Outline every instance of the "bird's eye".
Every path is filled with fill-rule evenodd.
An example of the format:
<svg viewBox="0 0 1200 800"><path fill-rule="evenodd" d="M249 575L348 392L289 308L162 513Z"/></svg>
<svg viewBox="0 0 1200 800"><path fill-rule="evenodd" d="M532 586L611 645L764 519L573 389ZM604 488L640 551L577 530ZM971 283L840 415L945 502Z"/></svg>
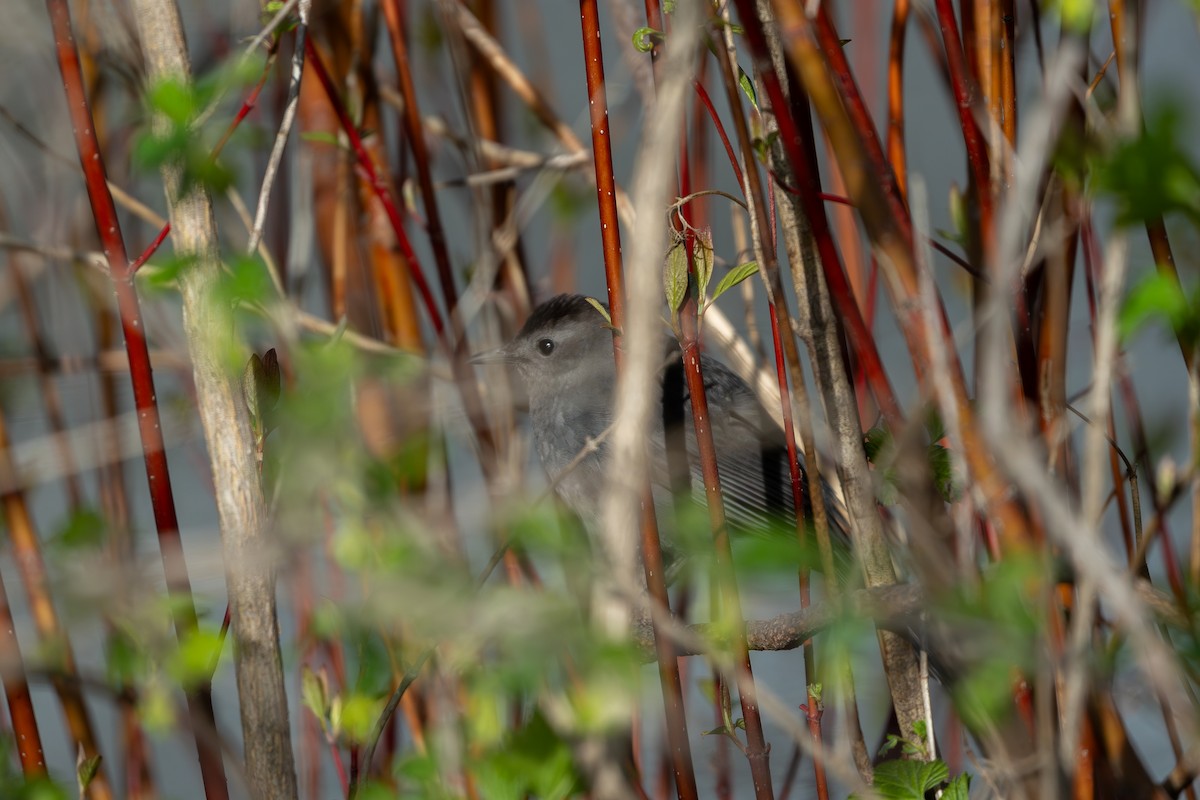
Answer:
<svg viewBox="0 0 1200 800"><path fill-rule="evenodd" d="M554 351L555 345L554 341L548 338L542 338L537 343L537 350L544 356L549 356Z"/></svg>

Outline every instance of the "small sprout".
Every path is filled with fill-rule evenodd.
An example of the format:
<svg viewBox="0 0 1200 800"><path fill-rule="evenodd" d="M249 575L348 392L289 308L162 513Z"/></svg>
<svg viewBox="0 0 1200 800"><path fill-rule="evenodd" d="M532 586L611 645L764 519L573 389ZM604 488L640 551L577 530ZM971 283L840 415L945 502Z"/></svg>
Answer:
<svg viewBox="0 0 1200 800"><path fill-rule="evenodd" d="M752 106L756 111L760 110L755 89L752 81L748 74L739 66L739 75L738 82L742 90L749 100Z"/></svg>
<svg viewBox="0 0 1200 800"><path fill-rule="evenodd" d="M608 327L613 330L618 330L613 326L609 310L598 300L591 297L585 297L586 301L602 315Z"/></svg>
<svg viewBox="0 0 1200 800"><path fill-rule="evenodd" d="M683 240L675 243L668 252L664 267L663 278L664 292L670 316L672 327L678 329L679 310L686 296L688 280L687 256Z"/></svg>
<svg viewBox="0 0 1200 800"><path fill-rule="evenodd" d="M330 707L328 677L324 668L316 672L306 665L303 669L302 676L301 696L304 706L309 709L319 722L323 731L327 732Z"/></svg>
<svg viewBox="0 0 1200 800"><path fill-rule="evenodd" d="M272 347L261 357L257 354L252 355L243 371L242 382L242 391L250 416L256 439L260 444L275 427L274 413L278 405L281 391L281 377L277 351Z"/></svg>
<svg viewBox="0 0 1200 800"><path fill-rule="evenodd" d="M961 189L956 183L952 183L949 190L948 205L951 224L951 229L946 237L959 244L967 242L969 238L969 225L965 199Z"/></svg>
<svg viewBox="0 0 1200 800"><path fill-rule="evenodd" d="M76 771L79 791L81 798L87 794L87 790L98 771L102 757L99 753L91 757L86 757L82 746L78 748Z"/></svg>
<svg viewBox="0 0 1200 800"><path fill-rule="evenodd" d="M699 307L705 309L705 300L713 271L714 253L710 228L696 232L693 245L693 264L700 298Z"/></svg>
<svg viewBox="0 0 1200 800"><path fill-rule="evenodd" d="M635 30L632 39L633 47L641 53L649 53L657 46L661 44L665 41L665 36L662 32L650 27L642 27Z"/></svg>

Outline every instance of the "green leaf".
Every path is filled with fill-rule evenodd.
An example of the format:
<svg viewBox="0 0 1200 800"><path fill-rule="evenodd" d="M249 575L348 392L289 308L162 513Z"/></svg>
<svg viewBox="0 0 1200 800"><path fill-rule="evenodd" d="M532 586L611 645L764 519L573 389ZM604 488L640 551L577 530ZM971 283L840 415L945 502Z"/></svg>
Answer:
<svg viewBox="0 0 1200 800"><path fill-rule="evenodd" d="M149 731L166 734L174 728L176 721L175 705L171 687L162 679L153 679L142 686L138 696L138 711L143 724Z"/></svg>
<svg viewBox="0 0 1200 800"><path fill-rule="evenodd" d="M873 465L878 465L880 457L891 444L891 433L887 428L881 425L875 425L864 434L864 450L867 461Z"/></svg>
<svg viewBox="0 0 1200 800"><path fill-rule="evenodd" d="M328 679L324 668L318 673L312 670L309 666L305 665L302 672L301 698L304 706L308 708L321 725L323 732L327 727L327 721L329 706L329 694Z"/></svg>
<svg viewBox="0 0 1200 800"><path fill-rule="evenodd" d="M53 546L64 551L72 551L99 547L104 543L108 532L108 526L104 517L94 510L83 508L72 513L63 527L53 539Z"/></svg>
<svg viewBox="0 0 1200 800"><path fill-rule="evenodd" d="M951 231L942 233L945 237L958 244L966 244L970 239L970 226L967 208L966 200L961 189L957 184L952 182L948 194L948 207L951 225Z"/></svg>
<svg viewBox="0 0 1200 800"><path fill-rule="evenodd" d="M1063 28L1077 33L1085 33L1091 28L1095 14L1095 0L1059 0L1059 9Z"/></svg>
<svg viewBox="0 0 1200 800"><path fill-rule="evenodd" d="M175 78L167 78L150 87L148 98L151 108L167 117L176 126L185 127L199 110L195 95L187 84Z"/></svg>
<svg viewBox="0 0 1200 800"><path fill-rule="evenodd" d="M738 82L742 90L749 100L754 109L758 111L759 107L753 82L749 76L739 65L738 69L739 75Z"/></svg>
<svg viewBox="0 0 1200 800"><path fill-rule="evenodd" d="M81 758L77 765L76 772L81 797L85 795L87 790L98 771L102 757L98 754L86 759Z"/></svg>
<svg viewBox="0 0 1200 800"><path fill-rule="evenodd" d="M324 131L311 131L301 133L300 138L304 141L321 144L326 144L335 147L340 147L340 142L337 134Z"/></svg>
<svg viewBox="0 0 1200 800"><path fill-rule="evenodd" d="M271 347L261 358L257 353L252 354L243 371L241 386L243 397L250 415L257 436L264 437L273 429L281 390L281 376L277 351Z"/></svg>
<svg viewBox="0 0 1200 800"><path fill-rule="evenodd" d="M150 663L147 656L126 632L118 628L109 638L105 652L106 660L106 676L113 685L122 686L139 681L150 670Z"/></svg>
<svg viewBox="0 0 1200 800"><path fill-rule="evenodd" d="M590 296L585 298L585 300L602 315L606 322L607 326L611 329L613 328L611 317L608 309L598 300Z"/></svg>
<svg viewBox="0 0 1200 800"><path fill-rule="evenodd" d="M163 290L174 287L183 272L198 263L197 257L193 254L176 254L165 257L162 261L157 260L144 264L137 272L138 281L145 284L148 288L156 290Z"/></svg>
<svg viewBox="0 0 1200 800"><path fill-rule="evenodd" d="M969 800L969 792L971 780L971 775L964 772L949 782L941 791L940 800Z"/></svg>
<svg viewBox="0 0 1200 800"><path fill-rule="evenodd" d="M926 792L937 787L948 778L948 768L942 761L924 762L905 760L891 760L876 765L874 788L881 796L890 800L924 800Z"/></svg>
<svg viewBox="0 0 1200 800"><path fill-rule="evenodd" d="M1167 105L1148 116L1144 129L1137 137L1119 142L1110 152L1093 155L1092 168L1095 190L1112 198L1117 202L1117 224L1125 226L1139 225L1174 212L1184 213L1194 222L1200 221L1200 175L1185 144L1191 136L1184 128L1183 111L1176 105Z"/></svg>
<svg viewBox="0 0 1200 800"><path fill-rule="evenodd" d="M155 169L166 163L184 159L189 147L189 137L186 127L176 126L166 133L159 135L148 132L142 132L135 141L132 156L133 164L142 169Z"/></svg>
<svg viewBox="0 0 1200 800"><path fill-rule="evenodd" d="M339 723L340 732L351 742L358 743L365 742L372 730L382 710L384 703L383 698L377 698L358 693L352 693L342 701Z"/></svg>
<svg viewBox="0 0 1200 800"><path fill-rule="evenodd" d="M565 181L557 181L550 192L549 205L553 219L560 224L568 225L573 223L590 208L595 209L595 193L586 191L576 183Z"/></svg>
<svg viewBox="0 0 1200 800"><path fill-rule="evenodd" d="M687 258L684 242L680 241L674 244L669 251L664 265L663 280L665 297L673 325L677 326L679 309L686 295L688 281Z"/></svg>
<svg viewBox="0 0 1200 800"><path fill-rule="evenodd" d="M1117 324L1119 336L1126 341L1141 327L1154 318L1161 318L1174 330L1178 331L1190 315L1195 313L1175 276L1156 272L1143 279L1131 290L1119 313Z"/></svg>
<svg viewBox="0 0 1200 800"><path fill-rule="evenodd" d="M928 457L934 485L944 501L951 502L957 498L960 488L954 484L953 468L950 451L945 447L936 443L929 446Z"/></svg>
<svg viewBox="0 0 1200 800"><path fill-rule="evenodd" d="M219 296L231 307L245 303L255 304L262 302L274 294L274 287L263 263L257 256L242 256L233 261L229 266L228 271L223 273L218 289Z"/></svg>
<svg viewBox="0 0 1200 800"><path fill-rule="evenodd" d="M705 307L705 300L713 271L714 255L711 232L708 228L696 233L693 244L693 266L699 291L699 304L701 308Z"/></svg>
<svg viewBox="0 0 1200 800"><path fill-rule="evenodd" d="M737 266L724 275L713 292L709 303L713 302L729 289L739 284L754 274L758 271L758 265L756 261L750 261Z"/></svg>
<svg viewBox="0 0 1200 800"><path fill-rule="evenodd" d="M185 635L177 650L168 661L167 670L172 677L186 687L196 686L209 680L213 668L222 652L223 642L218 630L196 629Z"/></svg>

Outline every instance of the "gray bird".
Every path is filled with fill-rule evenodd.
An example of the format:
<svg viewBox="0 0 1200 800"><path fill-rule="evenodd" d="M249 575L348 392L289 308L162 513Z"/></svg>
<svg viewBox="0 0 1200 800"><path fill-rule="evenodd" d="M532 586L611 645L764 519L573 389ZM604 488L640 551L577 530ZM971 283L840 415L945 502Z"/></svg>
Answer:
<svg viewBox="0 0 1200 800"><path fill-rule="evenodd" d="M588 444L611 425L616 379L611 332L604 317L581 295L559 295L537 307L515 338L499 349L473 358L474 363L504 362L515 369L525 390L534 442L542 464L552 478L562 475L555 489L562 501L586 522L599 519L608 450L606 442L571 466ZM793 526L795 510L784 436L743 380L714 358L700 356L728 524L736 532L761 532ZM688 392L680 358L671 358L661 374L660 414L654 416L649 442L650 478L660 525L673 517L673 498L689 496L703 508L704 488ZM831 487L824 486L832 536L847 544L849 530ZM808 515L807 477L802 477L804 512Z"/></svg>

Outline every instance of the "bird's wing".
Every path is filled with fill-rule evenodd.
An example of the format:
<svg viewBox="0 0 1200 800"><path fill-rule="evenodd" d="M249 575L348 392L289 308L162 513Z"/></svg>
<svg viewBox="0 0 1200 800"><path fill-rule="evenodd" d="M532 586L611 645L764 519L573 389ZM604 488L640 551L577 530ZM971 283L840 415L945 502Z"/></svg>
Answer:
<svg viewBox="0 0 1200 800"><path fill-rule="evenodd" d="M782 433L772 422L749 387L735 374L717 360L703 355L701 361L712 429L717 452L717 463L727 520L733 528L751 532L787 529L793 525L795 509L785 441ZM663 385L664 424L667 430L665 455L670 484L676 492L688 488L696 502L704 502L704 482L690 406L690 395L682 375L682 364L675 362L667 367ZM829 485L822 483L831 533L849 545L849 527L840 501ZM803 455L797 455L801 478L801 498L805 514L809 515L808 488ZM682 484L684 480L690 481L690 488ZM681 438L686 454L679 447Z"/></svg>

